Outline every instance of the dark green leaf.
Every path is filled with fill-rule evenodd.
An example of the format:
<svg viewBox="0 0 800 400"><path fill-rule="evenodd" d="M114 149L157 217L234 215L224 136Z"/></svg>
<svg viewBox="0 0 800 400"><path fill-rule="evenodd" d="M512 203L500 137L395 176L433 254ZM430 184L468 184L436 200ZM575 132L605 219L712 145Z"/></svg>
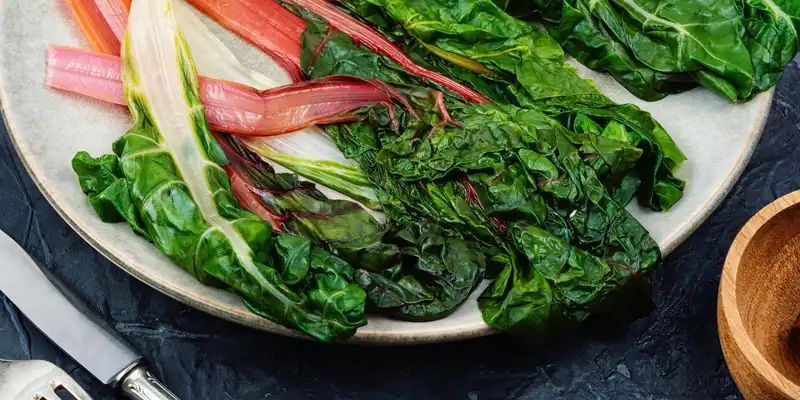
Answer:
<svg viewBox="0 0 800 400"><path fill-rule="evenodd" d="M490 269L497 278L481 297L480 306L485 320L496 328L542 338L578 323L592 313L616 315L608 305L618 298L627 298L633 281L646 280L644 276L660 257L658 248L641 225L617 203L600 178L606 178L621 201L628 201L638 187L635 174L644 152L635 145L641 131L610 118L591 118L588 113L579 113L569 122L578 127L574 133L543 112L512 106L464 104L448 96L445 100L449 115L459 124L436 125L442 121L429 93L418 87L414 76L388 76L410 100L419 118L414 120L402 106L393 108L400 129L394 129L384 110L372 110L363 122L328 127L329 135L345 154L357 161L379 191L380 200L389 220L399 223L422 220L441 225L445 230L462 235L491 259ZM436 279L441 273L419 271L407 259L425 254L402 245L404 264L380 271L358 271L359 282L367 292L371 305L402 318L415 318L413 310L423 309L422 315L435 315L427 306L438 304ZM324 49L320 49L318 60L347 59L352 52L357 60L379 57L352 44L347 37L333 33ZM349 63L347 72L367 78L382 77L381 71L355 68ZM333 67L325 73L337 74L344 71ZM314 64L306 67L310 71L322 71ZM325 58L328 52L338 56Z"/></svg>
<svg viewBox="0 0 800 400"><path fill-rule="evenodd" d="M128 184L119 167L119 159L113 155L105 155L95 159L85 152L78 152L72 160L72 168L78 176L80 185L83 191L88 197L90 203L102 221L111 223L116 222L128 222L135 233L149 239L135 208L129 192Z"/></svg>
<svg viewBox="0 0 800 400"><path fill-rule="evenodd" d="M533 1L505 1L497 3L514 14L542 21L552 36L573 56L589 68L607 72L635 95L646 100L658 100L669 94L682 92L698 84L705 86L734 102L745 101L773 86L798 50L798 29L800 18L800 6L793 0L739 0L693 1L676 3L659 0L570 0L552 1L537 0Z"/></svg>
<svg viewBox="0 0 800 400"><path fill-rule="evenodd" d="M432 224L408 223L401 226L386 239L397 243L403 250L403 263L401 269L389 269L380 273L361 270L357 272L358 282L364 288L372 305L398 318L416 321L425 321L443 318L453 312L456 306L462 304L481 280L485 269L483 252L469 242L462 239L446 237L441 229Z"/></svg>
<svg viewBox="0 0 800 400"><path fill-rule="evenodd" d="M639 148L645 153L642 162L637 165L640 176L647 177L641 187L640 198L643 203L656 210L668 210L678 200L677 193L682 193L684 184L674 178L674 171L686 158L662 127L647 113L632 105L617 105L598 91L592 82L580 78L571 67L563 62L563 53L557 42L539 30L510 16L489 0L458 0L450 2L423 0L413 0L400 3L383 0L344 0L344 4L365 19L381 21L381 28L397 35L406 35L407 50L413 50L418 59L427 60L427 66L450 74L469 83L478 91L500 104L512 104L526 108L538 109L562 122L568 129L578 130L570 123L580 116L594 120L603 127L611 123L621 124L630 133L628 143ZM451 64L435 61L436 54L425 54L425 50L413 45L415 41L479 62L499 76L477 75ZM402 28L392 29L389 21L394 21ZM510 81L497 78L503 76L516 77ZM560 3L552 1L551 6L560 8ZM655 189L667 186L669 190Z"/></svg>

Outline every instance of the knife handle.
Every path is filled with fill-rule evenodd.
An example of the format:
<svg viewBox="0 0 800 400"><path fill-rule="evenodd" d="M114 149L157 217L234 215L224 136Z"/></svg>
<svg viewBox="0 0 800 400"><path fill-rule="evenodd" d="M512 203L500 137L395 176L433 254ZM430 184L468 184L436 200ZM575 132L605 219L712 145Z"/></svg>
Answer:
<svg viewBox="0 0 800 400"><path fill-rule="evenodd" d="M140 365L129 372L123 379L120 386L123 393L129 398L133 400L181 400L171 392L148 371L145 367Z"/></svg>

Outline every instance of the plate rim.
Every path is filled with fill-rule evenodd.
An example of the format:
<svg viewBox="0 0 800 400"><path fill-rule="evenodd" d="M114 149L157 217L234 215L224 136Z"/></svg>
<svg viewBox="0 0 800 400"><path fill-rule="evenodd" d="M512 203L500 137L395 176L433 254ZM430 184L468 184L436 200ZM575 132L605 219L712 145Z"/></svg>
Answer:
<svg viewBox="0 0 800 400"><path fill-rule="evenodd" d="M755 150L759 143L767 122L771 109L775 92L777 86L772 86L769 90L758 94L752 101L760 101L758 116L748 132L748 144L739 155L735 164L728 172L724 180L714 193L693 215L688 227L683 231L671 236L667 240L667 245L662 249L662 259L666 257L691 236L716 210L721 203L726 199L748 165ZM2 96L2 77L0 73L0 100ZM3 102L0 101L0 110ZM692 182L687 182L688 186Z"/></svg>
<svg viewBox="0 0 800 400"><path fill-rule="evenodd" d="M3 87L3 75L0 71L0 112L9 137L21 163L41 194L65 222L85 241L93 248L116 266L143 283L177 301L203 312L225 320L256 329L285 336L312 340L307 336L243 310L231 309L209 298L190 293L180 287L152 277L141 268L126 262L104 246L87 232L60 207L44 183L39 179L34 167L28 161L30 154L26 153L18 141L19 133L13 122L13 117L3 105L10 102ZM767 91L760 94L753 101L760 101L757 117L748 132L748 144L743 150L721 184L706 201L690 218L690 222L684 230L669 237L665 248L661 249L663 257L667 256L694 233L710 216L727 197L748 164L759 142L767 122L776 87L774 86ZM389 345L403 345L458 341L490 335L498 332L481 321L444 329L429 329L407 332L375 331L359 331L346 343ZM0 20L4 12L4 0L0 0Z"/></svg>

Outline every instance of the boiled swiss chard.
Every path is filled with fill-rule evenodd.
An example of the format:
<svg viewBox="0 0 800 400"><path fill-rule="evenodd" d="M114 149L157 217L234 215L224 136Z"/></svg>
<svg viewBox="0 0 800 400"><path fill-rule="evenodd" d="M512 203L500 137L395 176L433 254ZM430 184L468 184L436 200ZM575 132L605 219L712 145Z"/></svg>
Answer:
<svg viewBox="0 0 800 400"><path fill-rule="evenodd" d="M337 81L344 83L340 77L328 82L318 81L317 85L310 82L263 91L226 81L200 77L200 98L204 103L207 119L211 127L228 132L268 133L311 124L320 116L329 123L358 119L357 115L347 112L341 114L342 107L350 109L390 99L386 92L372 84L358 80L349 79L355 86L348 84L341 86ZM260 154L312 180L320 182L373 208L377 207L375 196L357 165L343 158L331 141L318 129L311 127L298 131L278 135L244 138L248 146ZM125 104L119 58L72 48L51 45L48 49L47 84L52 87L74 92L118 104ZM353 88L365 95L340 101L344 88ZM313 89L324 86L330 97ZM257 84L265 79L246 79L250 83ZM274 110L288 104L281 113ZM321 103L318 110L308 110ZM245 76L233 75L242 81ZM221 72L219 68L208 72Z"/></svg>
<svg viewBox="0 0 800 400"><path fill-rule="evenodd" d="M295 174L277 172L258 155L266 156L290 169L357 198L367 205L375 206L373 190L356 164L344 159L323 133L307 130L274 137L248 138L218 136L219 143L230 163L224 166L239 204L273 225L275 229L298 237L279 236L275 265L281 267L283 281L289 285L307 285L306 271L322 264L343 270L351 278L345 264L316 250L316 256L309 252L313 248L303 237L359 267L357 282L370 288L369 300L374 308L390 312L397 318L419 320L435 319L450 313L465 300L483 276L483 254L469 247L469 243L457 237L443 236L434 226L411 224L397 226L387 233L387 228L357 203L349 200L328 198L310 182L299 180ZM107 155L95 160L84 152L75 157L74 166L81 179L81 184L101 218L109 222L129 221L134 231L150 239L149 234L141 224L116 155ZM51 47L48 59L48 84L70 90L82 86L84 93L113 102L122 97L118 59L62 47ZM280 86L267 77L246 68L187 9L176 3L175 13L190 47L200 51L201 71L207 75L263 89L271 89ZM414 288L414 294L425 293L424 298L411 299L406 292L406 299L415 306L396 309L386 302L387 297L378 298L369 277L381 275L381 289L395 284L391 279L398 275L398 287ZM296 103L296 107L310 107L321 99ZM451 252L439 254L435 251L439 244ZM414 232L424 238L419 240L402 232ZM287 92L292 87L281 87L276 92ZM107 90L118 83L120 90ZM255 312L263 315L265 310L254 308ZM251 308L258 305L245 299ZM271 119L274 125L281 125L279 120Z"/></svg>
<svg viewBox="0 0 800 400"><path fill-rule="evenodd" d="M700 84L735 102L745 101L774 85L788 63L798 51L800 20L800 3L793 0L694 0L679 2L655 0L601 0L523 1L496 1L502 7L513 13L542 21L552 36L572 55L585 65L595 70L606 71L636 96L649 100L658 100L671 93L678 93Z"/></svg>
<svg viewBox="0 0 800 400"><path fill-rule="evenodd" d="M186 44L176 26L169 0L137 0L133 5L122 55L126 98L137 125L113 144L114 154L95 159L83 152L75 155L73 166L93 206L105 221L127 220L136 232L153 242L161 251L204 283L223 287L240 295L249 308L259 315L326 341L346 339L367 322L364 315L366 295L353 281L355 271L349 264L314 245L309 239L273 233L270 225L257 216L238 207L223 166L229 163L223 151L211 136L200 99L198 79Z"/></svg>
<svg viewBox="0 0 800 400"><path fill-rule="evenodd" d="M211 136L205 118L202 95L187 47L173 21L163 26L159 18L172 18L168 1L160 0L164 9L153 8L147 21L136 8L123 55L126 96L138 125L114 145L115 154L95 159L81 152L72 163L93 206L105 221L124 221L203 281L237 292L254 312L324 340L344 339L363 323L365 306L397 318L420 321L442 318L461 305L485 275L496 279L478 301L486 322L496 328L544 338L594 314L620 318L630 316L628 303L649 304L640 297L648 287L647 274L661 256L655 243L624 207L638 191L663 200L680 198L681 183L658 169L678 162L666 160L646 114L634 108L625 116L599 93L569 94L583 109L546 96L531 100L530 87L514 86L514 73L409 35L410 30L394 29L394 38L406 48L408 56L364 25L348 25L353 18L319 0L294 1L327 18L340 33L313 15L294 9L307 21L299 73L326 81L346 73L369 81L390 97L378 99L376 104L349 111L347 122L328 126L329 139L311 132L286 135L289 148L278 140ZM226 78L258 89L274 87L274 83L243 67L225 51L225 61L209 60L204 67L210 76ZM277 172L260 157L267 157L315 181L362 194L385 212L386 223L354 201L330 197L296 175ZM311 137L325 148L334 142L346 158L317 156L294 149ZM471 90L447 81L459 79L497 102L469 101ZM138 73L144 64L159 66L154 76ZM209 36L200 26L194 26L191 40ZM314 107L314 98L292 103L297 107ZM374 19L368 19L388 32L392 24ZM153 0L139 0L137 7L154 7ZM224 3L196 0L217 8ZM571 72L561 62L546 63ZM570 83L593 86L578 78ZM668 182L659 193L657 180ZM631 123L631 114L645 118Z"/></svg>
<svg viewBox="0 0 800 400"><path fill-rule="evenodd" d="M204 85L201 77L201 92L206 88L205 97L221 103L220 113L206 113L211 117L226 117L215 121L222 130L230 128L255 131L257 122L266 120L258 108L269 103L262 101L265 91L292 83L290 76L279 68L270 68L268 76L245 67L236 57L187 6L180 2L172 2L176 19L195 59L199 74L211 78L212 85ZM106 101L125 105L118 55L128 18L129 0L76 0L69 3L81 26L83 33L93 46L106 54L98 54L72 48L52 45L48 47L47 82L49 86L80 93ZM243 139L249 148L285 167L354 199L371 208L378 208L374 193L357 164L344 158L333 143L318 128L311 127L288 134ZM273 16L282 22L281 27L291 27L291 19L296 17L282 8L276 6L281 15ZM299 60L300 35L305 24L301 20L294 40L275 42L291 48L291 42L296 42L298 64ZM282 114L279 119L269 118L271 122L285 121L294 112ZM226 15L236 10L231 2L226 2ZM201 3L206 7L218 7L219 3ZM237 96L223 97L219 95L237 92ZM309 121L308 114L296 121ZM209 96L208 88L217 91ZM231 83L236 83L250 87L238 87ZM251 22L264 21L252 17ZM267 12L258 16L274 15ZM343 117L334 113L333 117Z"/></svg>
<svg viewBox="0 0 800 400"><path fill-rule="evenodd" d="M387 242L394 243L401 249L402 264L380 270L359 269L356 274L358 283L366 290L370 305L379 310L401 319L416 321L425 321L443 318L453 312L472 292L483 277L485 266L484 254L467 240L447 235L438 225L430 223L410 222L398 226L384 238Z"/></svg>
<svg viewBox="0 0 800 400"><path fill-rule="evenodd" d="M406 49L431 68L442 70L461 79L498 104L508 104L541 110L557 119L569 129L579 130L574 121L590 118L599 130L623 128L625 140L645 151L638 169L642 183L638 194L642 202L655 210L669 210L682 196L685 183L674 177L674 171L686 158L661 125L647 113L632 105L618 105L599 92L591 81L581 79L570 65L564 63L562 49L550 36L508 15L490 0L461 0L457 1L419 0L396 2L385 0L343 0L344 5L406 45Z"/></svg>
<svg viewBox="0 0 800 400"><path fill-rule="evenodd" d="M372 181L388 221L399 224L421 221L442 226L442 232L458 233L468 239L488 258L487 269L497 279L482 297L481 306L486 322L499 329L524 332L539 338L564 322L577 323L593 313L606 314L608 309L601 306L646 284L646 274L660 257L658 247L645 230L615 199L628 200L637 180L632 174L644 152L624 139L627 131L617 122L598 132L591 118L578 119L579 132L569 130L557 120L538 110L506 105L465 103L457 97L422 87L423 82L392 61L355 44L344 34L330 30L320 20L310 19L304 36L303 71L314 78L345 73L392 83L412 107L397 105L391 109L372 109L362 122L327 126L328 133L345 155L356 160ZM404 274L391 271L358 275L372 301L395 310L408 310L412 301L427 298ZM547 296L544 314L525 298ZM616 197L603 185L613 180ZM534 236L546 244L538 245L530 235ZM571 262L558 264L562 257Z"/></svg>
<svg viewBox="0 0 800 400"><path fill-rule="evenodd" d="M380 223L356 203L345 200L329 199L309 182L300 181L294 174L277 173L238 139L231 137L219 137L220 143L233 163L227 167L237 197L243 205L280 229L292 234L309 238L358 268L355 281L366 290L369 306L377 311L390 314L395 318L418 321L439 319L453 312L469 295L483 278L485 268L484 253L456 234L447 234L436 224L415 222L395 223L390 227Z"/></svg>

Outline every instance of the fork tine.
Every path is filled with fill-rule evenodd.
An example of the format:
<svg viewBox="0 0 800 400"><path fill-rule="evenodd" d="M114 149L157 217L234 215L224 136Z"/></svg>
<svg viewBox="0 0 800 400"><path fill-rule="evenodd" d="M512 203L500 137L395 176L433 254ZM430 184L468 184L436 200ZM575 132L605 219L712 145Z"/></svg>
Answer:
<svg viewBox="0 0 800 400"><path fill-rule="evenodd" d="M61 372L64 374L61 376L59 376L51 382L52 388L54 392L60 387L67 391L77 400L92 400L88 393L73 379L65 372ZM56 399L60 398L57 395Z"/></svg>
<svg viewBox="0 0 800 400"><path fill-rule="evenodd" d="M59 400L60 398L55 392L46 388L39 388L31 399L36 400Z"/></svg>

